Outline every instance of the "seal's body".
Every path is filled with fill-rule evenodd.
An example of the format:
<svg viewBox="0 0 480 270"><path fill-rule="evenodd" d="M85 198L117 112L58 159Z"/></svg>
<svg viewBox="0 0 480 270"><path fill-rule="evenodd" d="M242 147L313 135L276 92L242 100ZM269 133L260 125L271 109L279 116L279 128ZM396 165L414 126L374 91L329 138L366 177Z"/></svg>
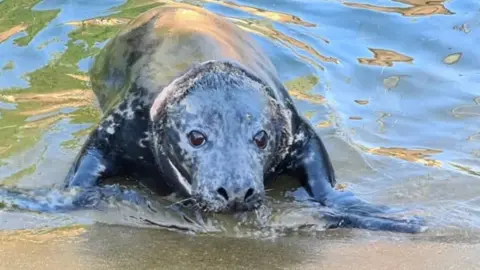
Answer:
<svg viewBox="0 0 480 270"><path fill-rule="evenodd" d="M98 185L100 180L118 175L135 175L150 187L161 193L177 192L189 197L207 211L248 210L258 207L264 198L264 182L273 180L282 173L292 174L300 180L314 200L326 206L343 210L342 214L332 214L333 226L348 226L409 232L418 232L422 226L373 216L387 211L388 207L371 205L358 199L350 193L334 191L335 180L333 168L324 145L307 120L299 115L287 91L278 79L274 66L261 50L241 29L214 14L199 8L185 5L168 5L149 11L141 15L111 40L97 57L91 72L92 85L104 114L102 121L91 134L81 151L67 178L67 186L89 186Z"/></svg>

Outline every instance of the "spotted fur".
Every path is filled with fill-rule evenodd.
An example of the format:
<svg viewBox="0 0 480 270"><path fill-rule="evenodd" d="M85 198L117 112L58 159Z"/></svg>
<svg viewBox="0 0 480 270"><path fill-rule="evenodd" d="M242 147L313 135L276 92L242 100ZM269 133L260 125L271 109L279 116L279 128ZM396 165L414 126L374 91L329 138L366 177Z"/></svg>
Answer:
<svg viewBox="0 0 480 270"><path fill-rule="evenodd" d="M333 167L323 142L308 121L299 115L288 92L279 80L273 64L244 31L222 18L200 8L181 4L164 6L142 14L108 43L96 59L91 74L93 89L105 114L98 126L90 135L74 163L66 180L68 186L92 186L109 177L123 175L132 175L156 191L165 194L175 192L191 198L206 211L248 210L258 207L265 198L264 183L275 180L281 173L288 173L298 178L314 200L326 206L341 210L343 214L328 215L332 227L347 226L398 231L415 232L421 229L417 224L409 224L372 215L385 213L388 208L367 203L347 193L340 193L333 189L335 178ZM207 136L201 146L193 146L188 137L191 131L198 131ZM260 131L265 132L268 139L265 148L258 147L253 139Z"/></svg>

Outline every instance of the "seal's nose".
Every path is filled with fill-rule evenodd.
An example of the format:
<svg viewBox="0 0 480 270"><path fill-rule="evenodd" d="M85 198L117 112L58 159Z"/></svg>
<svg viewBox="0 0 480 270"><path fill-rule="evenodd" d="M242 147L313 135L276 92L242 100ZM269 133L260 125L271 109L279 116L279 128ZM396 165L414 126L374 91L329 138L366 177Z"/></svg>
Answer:
<svg viewBox="0 0 480 270"><path fill-rule="evenodd" d="M247 211L255 209L260 206L265 196L263 185L256 183L253 181L232 183L232 181L222 181L223 183L200 188L193 195L200 207L204 208L205 211L219 212L242 211Z"/></svg>
<svg viewBox="0 0 480 270"><path fill-rule="evenodd" d="M225 188L221 187L217 189L217 193L227 202L247 203L252 200L253 200L255 192L254 188L252 187L249 188L245 190L246 189L238 189L234 191L232 189L229 193Z"/></svg>

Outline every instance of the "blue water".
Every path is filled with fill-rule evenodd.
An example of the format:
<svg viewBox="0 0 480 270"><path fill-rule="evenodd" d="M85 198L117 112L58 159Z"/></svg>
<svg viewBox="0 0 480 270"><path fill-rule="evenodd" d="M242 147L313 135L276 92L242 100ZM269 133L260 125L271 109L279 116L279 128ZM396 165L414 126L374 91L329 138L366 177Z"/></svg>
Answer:
<svg viewBox="0 0 480 270"><path fill-rule="evenodd" d="M189 1L221 15L246 28L272 59L283 83L295 82L292 92L305 87L312 100L295 99L298 109L307 116L324 140L337 173L338 181L362 198L380 203L422 209L419 214L425 216L430 224L430 230L414 239L454 242L477 242L480 223L480 52L476 47L480 41L480 2L474 0L432 1L412 0L382 1L368 0L344 2L325 1L233 1ZM117 25L88 21L99 17L130 19L155 1L65 1L5 0L0 2L0 12L7 14L0 21L0 165L0 184L10 188L56 188L61 186L63 178L91 128L99 118L99 112L89 88L87 73L92 58L105 43ZM182 216L175 211L155 214L144 209L109 201L103 204L102 213L92 210L78 211L71 214L40 214L18 211L8 206L0 211L0 229L11 230L28 228L69 226L73 224L105 224L90 228L93 232L108 230L110 225L147 226L140 218L187 226ZM290 203L270 202L278 219L267 221L273 232L266 236L281 234L306 222L316 226L314 208L303 206L296 214L289 211L295 206ZM223 231L226 235L258 237L253 228L243 228L238 231L231 221L223 220L219 224L202 224L204 230L214 232ZM338 237L354 241L364 237L379 237L384 235L357 231L352 235L348 231ZM461 57L455 63L445 64L446 56L459 53ZM301 79L306 76L315 76L319 82L313 86ZM54 93L72 93L61 99ZM34 25L44 25L32 35ZM314 102L319 96L327 100L323 103ZM162 229L151 233L161 237ZM216 238L211 243L226 244ZM387 238L406 237L387 234ZM14 30L21 25L27 26L22 30ZM141 238L132 241L141 244ZM126 229L123 234L134 233Z"/></svg>

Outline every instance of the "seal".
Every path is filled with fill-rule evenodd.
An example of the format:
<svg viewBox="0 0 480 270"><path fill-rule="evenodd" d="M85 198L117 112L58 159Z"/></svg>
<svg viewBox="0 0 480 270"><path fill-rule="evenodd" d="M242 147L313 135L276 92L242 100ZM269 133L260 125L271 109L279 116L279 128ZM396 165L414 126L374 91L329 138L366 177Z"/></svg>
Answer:
<svg viewBox="0 0 480 270"><path fill-rule="evenodd" d="M341 192L334 189L336 181L332 164L323 142L307 120L298 113L288 92L279 80L274 66L255 42L241 29L220 16L200 8L183 4L174 4L159 7L143 13L111 39L96 58L91 70L91 82L104 116L89 136L66 177L66 187L89 187L101 184L102 180L116 176L132 176L160 194L178 193L193 200L206 211L218 212L245 211L257 208L265 198L264 185L285 173L294 176L316 202L333 210L326 215L331 227L352 227L403 232L420 232L424 226L408 220L395 220L379 216L390 211L390 207L368 203L347 192Z"/></svg>

